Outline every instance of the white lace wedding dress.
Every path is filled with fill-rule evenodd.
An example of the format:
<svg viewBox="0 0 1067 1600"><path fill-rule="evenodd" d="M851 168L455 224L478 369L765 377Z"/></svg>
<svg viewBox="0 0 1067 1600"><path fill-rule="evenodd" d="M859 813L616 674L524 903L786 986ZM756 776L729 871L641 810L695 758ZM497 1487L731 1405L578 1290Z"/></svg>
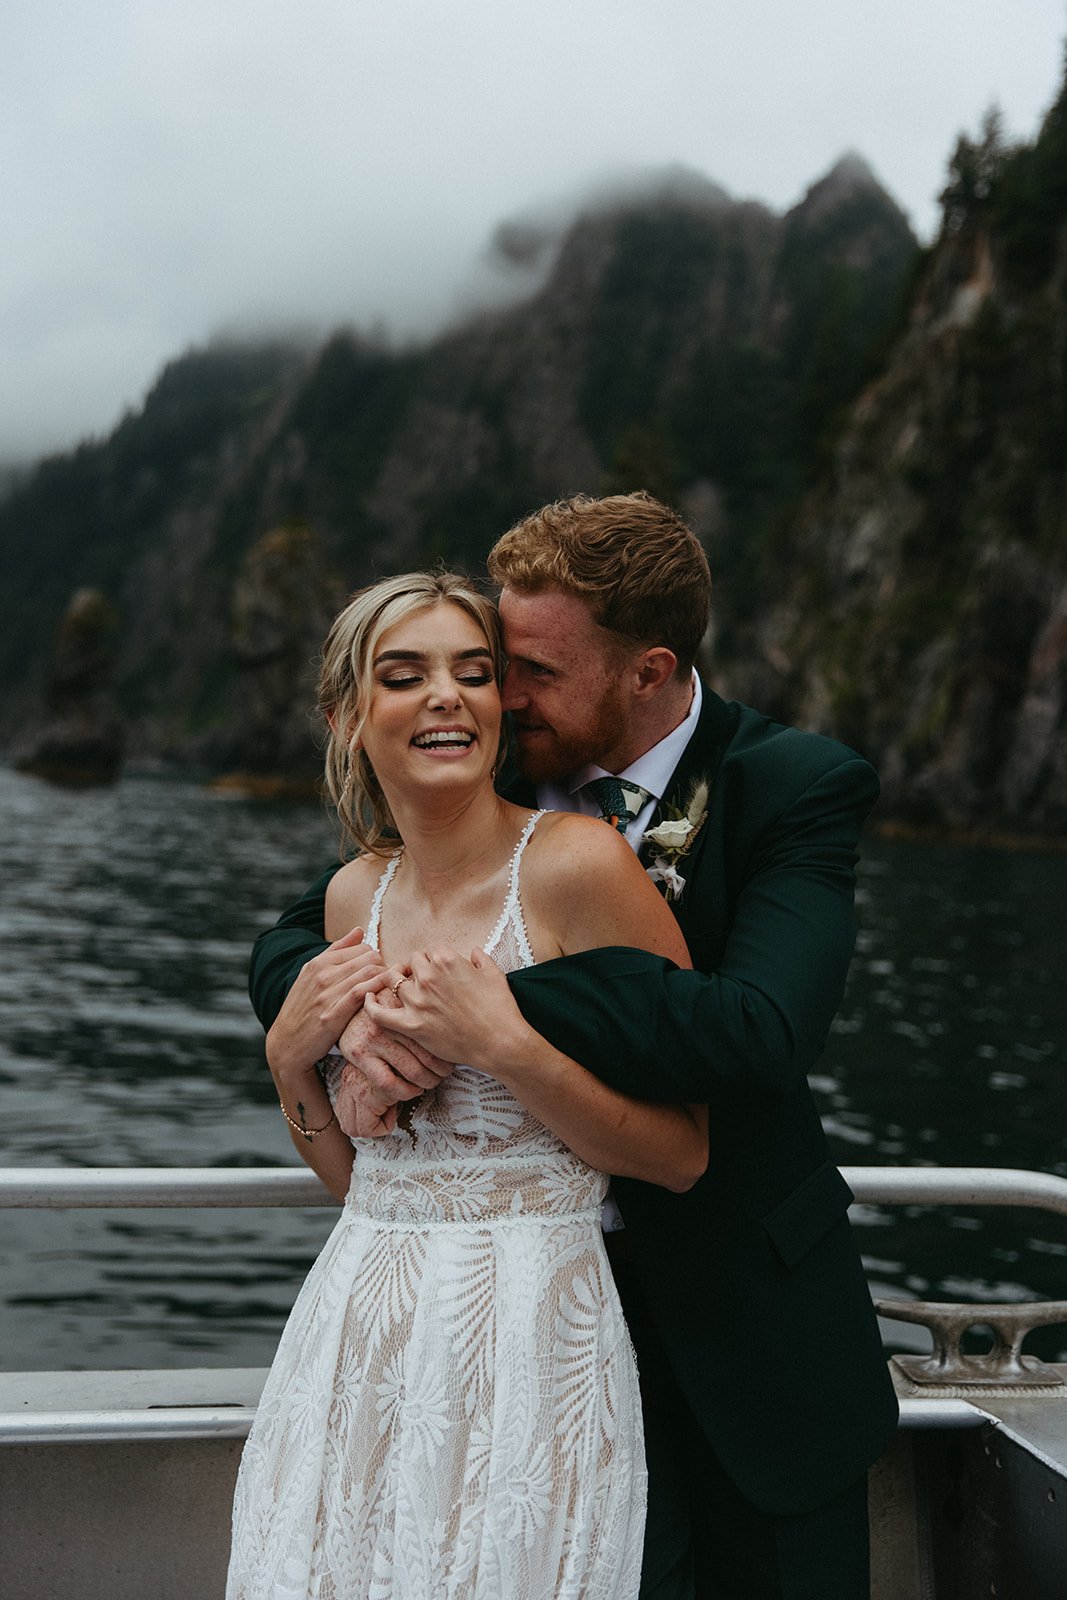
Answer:
<svg viewBox="0 0 1067 1600"><path fill-rule="evenodd" d="M281 1340L240 1465L227 1600L630 1600L638 1592L645 1503L645 1477L639 1397L632 1349L604 1253L599 1219L607 1180L570 1152L494 1079L461 1066L415 1108L410 1131L357 1143L352 1182L342 1215L300 1293ZM532 816L514 853L506 904L487 947L504 971L532 963L518 891L520 859L538 817ZM368 936L376 945L381 906L399 855L378 884Z"/></svg>

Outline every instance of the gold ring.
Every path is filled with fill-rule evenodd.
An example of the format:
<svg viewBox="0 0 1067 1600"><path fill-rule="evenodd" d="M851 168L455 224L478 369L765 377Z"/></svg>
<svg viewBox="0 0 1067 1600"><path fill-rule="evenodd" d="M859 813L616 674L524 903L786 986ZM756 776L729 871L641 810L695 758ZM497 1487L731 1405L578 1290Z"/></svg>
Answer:
<svg viewBox="0 0 1067 1600"><path fill-rule="evenodd" d="M398 992L399 988L403 982L408 981L409 975L404 973L391 988L394 998L398 998Z"/></svg>

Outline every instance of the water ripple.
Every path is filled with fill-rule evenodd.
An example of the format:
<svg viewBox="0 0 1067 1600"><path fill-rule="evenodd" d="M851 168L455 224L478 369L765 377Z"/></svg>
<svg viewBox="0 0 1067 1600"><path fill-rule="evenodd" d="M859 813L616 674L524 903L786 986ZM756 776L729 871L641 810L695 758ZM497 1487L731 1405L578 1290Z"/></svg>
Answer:
<svg viewBox="0 0 1067 1600"><path fill-rule="evenodd" d="M334 828L317 807L223 801L192 784L132 775L106 791L71 794L0 770L0 1081L4 1096L0 1157L7 1165L253 1165L295 1162L244 989L251 940L333 857ZM1017 1165L1067 1175L1067 988L1061 983L1067 856L967 850L874 841L865 844L857 894L862 928L846 998L812 1082L838 1162ZM176 1365L189 1359L222 1365L265 1363L308 1264L332 1225L332 1211L190 1212L7 1212L0 1247L0 1336L7 1366ZM863 1206L853 1214L876 1293L990 1300L1061 1296L1067 1223L1041 1214ZM1064 1333L1053 1331L1041 1353L1060 1355Z"/></svg>

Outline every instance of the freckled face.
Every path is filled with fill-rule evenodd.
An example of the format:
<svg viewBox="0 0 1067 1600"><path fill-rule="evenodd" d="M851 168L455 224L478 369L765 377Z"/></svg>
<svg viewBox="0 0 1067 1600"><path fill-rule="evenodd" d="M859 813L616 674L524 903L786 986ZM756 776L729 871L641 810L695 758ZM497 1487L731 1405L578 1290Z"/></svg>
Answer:
<svg viewBox="0 0 1067 1600"><path fill-rule="evenodd" d="M504 589L499 603L508 660L502 695L504 709L512 713L513 732L523 775L534 782L562 778L590 762L614 771L626 764L627 700L618 653L594 619L588 605L577 597L553 590L530 594Z"/></svg>
<svg viewBox="0 0 1067 1600"><path fill-rule="evenodd" d="M403 794L414 787L483 781L496 762L501 722L501 707L489 645L474 619L460 608L445 601L407 618L385 633L374 652L372 697L360 739L383 787Z"/></svg>

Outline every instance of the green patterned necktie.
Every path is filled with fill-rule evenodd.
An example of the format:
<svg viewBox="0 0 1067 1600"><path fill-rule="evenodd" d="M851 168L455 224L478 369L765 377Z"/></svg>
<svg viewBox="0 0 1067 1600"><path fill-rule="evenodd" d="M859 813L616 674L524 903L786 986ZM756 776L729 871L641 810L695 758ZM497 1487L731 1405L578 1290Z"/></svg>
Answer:
<svg viewBox="0 0 1067 1600"><path fill-rule="evenodd" d="M594 800L600 809L603 819L625 835L629 823L639 812L649 797L649 792L637 785L623 782L616 776L605 776L586 783L583 788Z"/></svg>

